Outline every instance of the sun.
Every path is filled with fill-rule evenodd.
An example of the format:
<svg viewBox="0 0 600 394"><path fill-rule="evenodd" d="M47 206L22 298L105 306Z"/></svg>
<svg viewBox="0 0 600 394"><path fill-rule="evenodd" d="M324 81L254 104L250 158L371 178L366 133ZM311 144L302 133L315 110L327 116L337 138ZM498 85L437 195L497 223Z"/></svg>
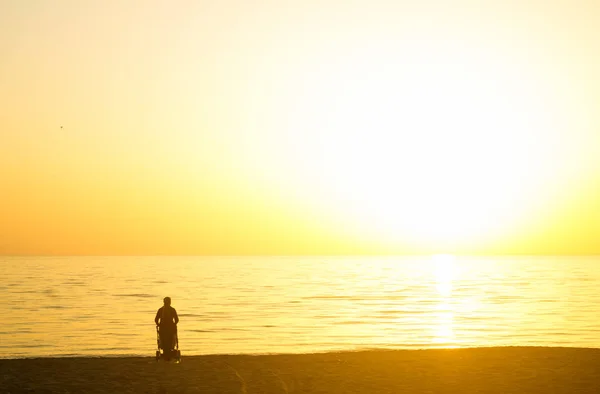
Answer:
<svg viewBox="0 0 600 394"><path fill-rule="evenodd" d="M558 121L561 114L536 83L535 71L506 56L463 44L449 45L431 41L392 48L382 44L336 53L299 65L293 73L282 76L275 92L272 146L279 146L281 154L278 166L283 178L292 178L304 198L323 208L329 214L363 229L368 236L391 245L400 240L416 247L436 250L482 245L519 224L544 192L547 180L558 170L552 159Z"/></svg>

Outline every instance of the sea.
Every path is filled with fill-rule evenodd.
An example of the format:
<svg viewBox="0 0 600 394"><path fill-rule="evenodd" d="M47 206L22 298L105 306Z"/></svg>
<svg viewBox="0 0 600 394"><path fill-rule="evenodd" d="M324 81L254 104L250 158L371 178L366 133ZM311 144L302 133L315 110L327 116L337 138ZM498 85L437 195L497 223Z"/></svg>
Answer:
<svg viewBox="0 0 600 394"><path fill-rule="evenodd" d="M302 353L370 349L409 349L510 346L600 347L600 256L510 256L486 257L435 255L431 256L376 256L344 257L338 256L166 257L0 257L0 317L0 358L90 356L154 356L157 345L154 317L165 296L169 296L179 316L179 347L183 355Z"/></svg>

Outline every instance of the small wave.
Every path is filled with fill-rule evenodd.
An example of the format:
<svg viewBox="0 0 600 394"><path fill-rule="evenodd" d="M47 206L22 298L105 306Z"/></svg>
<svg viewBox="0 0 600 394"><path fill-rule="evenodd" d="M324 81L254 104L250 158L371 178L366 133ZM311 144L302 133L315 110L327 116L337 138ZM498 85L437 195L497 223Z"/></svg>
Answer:
<svg viewBox="0 0 600 394"><path fill-rule="evenodd" d="M431 311L419 310L382 310L375 312L379 315L387 316L388 315L406 315L419 314L417 315L429 313Z"/></svg>
<svg viewBox="0 0 600 394"><path fill-rule="evenodd" d="M113 296L120 297L125 297L144 298L156 298L156 296L151 294L143 293L136 293L132 294L113 294Z"/></svg>
<svg viewBox="0 0 600 394"><path fill-rule="evenodd" d="M192 329L188 330L185 330L191 332L204 333L208 333L217 332L213 330L212 330Z"/></svg>
<svg viewBox="0 0 600 394"><path fill-rule="evenodd" d="M53 298L58 297L57 292L56 294L56 290L49 288L50 289L43 290L42 293L48 297L49 297Z"/></svg>
<svg viewBox="0 0 600 394"><path fill-rule="evenodd" d="M16 345L12 344L8 345L0 345L0 348L4 349L19 348L47 348L52 347L52 345L40 344L32 344L23 343Z"/></svg>
<svg viewBox="0 0 600 394"><path fill-rule="evenodd" d="M511 302L519 301L521 300L525 300L525 298L521 296L505 295L494 295L490 297L490 299L498 303Z"/></svg>
<svg viewBox="0 0 600 394"><path fill-rule="evenodd" d="M483 316L471 315L457 315L456 318L457 320L466 321L486 321L490 320L490 317L489 316L481 315Z"/></svg>
<svg viewBox="0 0 600 394"><path fill-rule="evenodd" d="M241 337L225 337L224 340L230 341L234 341L242 343L245 342L250 342L254 339L253 338Z"/></svg>
<svg viewBox="0 0 600 394"><path fill-rule="evenodd" d="M545 335L555 336L559 336L561 337L566 336L575 337L579 336L579 334L575 332L547 332L549 333L545 333Z"/></svg>
<svg viewBox="0 0 600 394"><path fill-rule="evenodd" d="M102 351L100 352L113 351L127 351L131 349L124 347L109 347L103 348L105 347L100 348L96 347L88 347L86 348L82 348L81 351L86 352L97 352Z"/></svg>

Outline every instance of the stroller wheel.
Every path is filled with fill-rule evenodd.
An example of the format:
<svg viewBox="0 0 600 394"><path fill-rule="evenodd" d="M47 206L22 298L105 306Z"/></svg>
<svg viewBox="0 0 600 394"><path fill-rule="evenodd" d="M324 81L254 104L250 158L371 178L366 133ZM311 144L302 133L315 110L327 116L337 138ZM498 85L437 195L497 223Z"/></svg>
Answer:
<svg viewBox="0 0 600 394"><path fill-rule="evenodd" d="M176 359L179 364L181 361L181 353L178 349L176 352Z"/></svg>
<svg viewBox="0 0 600 394"><path fill-rule="evenodd" d="M156 351L156 361L158 362L160 358L160 351Z"/></svg>

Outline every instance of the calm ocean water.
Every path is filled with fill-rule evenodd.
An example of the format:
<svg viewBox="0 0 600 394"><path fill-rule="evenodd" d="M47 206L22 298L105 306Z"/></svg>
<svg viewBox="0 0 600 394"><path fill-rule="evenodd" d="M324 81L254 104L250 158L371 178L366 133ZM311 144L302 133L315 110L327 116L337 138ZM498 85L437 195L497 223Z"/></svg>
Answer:
<svg viewBox="0 0 600 394"><path fill-rule="evenodd" d="M164 296L171 296L180 317L179 334L182 354L309 352L346 349L379 348L421 348L522 345L600 347L600 257L436 257L0 257L0 288L3 298L0 309L4 322L0 328L0 358L58 355L153 355L156 347L154 316Z"/></svg>

